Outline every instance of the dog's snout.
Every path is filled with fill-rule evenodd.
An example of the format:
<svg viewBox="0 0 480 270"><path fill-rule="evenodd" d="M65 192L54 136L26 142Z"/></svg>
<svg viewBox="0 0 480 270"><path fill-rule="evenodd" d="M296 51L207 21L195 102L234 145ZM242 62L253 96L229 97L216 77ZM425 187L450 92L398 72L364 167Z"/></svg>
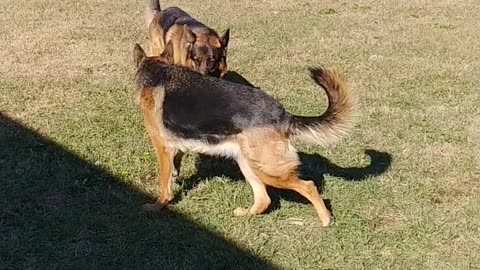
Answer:
<svg viewBox="0 0 480 270"><path fill-rule="evenodd" d="M200 74L206 75L208 72L208 68L206 64L205 63L201 63L198 67L197 65L197 72L202 73Z"/></svg>

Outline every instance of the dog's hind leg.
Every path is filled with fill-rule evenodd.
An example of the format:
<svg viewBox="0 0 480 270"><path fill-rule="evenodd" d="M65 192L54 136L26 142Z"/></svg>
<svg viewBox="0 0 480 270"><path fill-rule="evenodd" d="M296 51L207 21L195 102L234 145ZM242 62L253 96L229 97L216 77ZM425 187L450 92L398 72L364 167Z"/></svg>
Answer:
<svg viewBox="0 0 480 270"><path fill-rule="evenodd" d="M160 37L156 37L156 40L155 38L151 38L150 45L150 55L153 56L160 56L162 53L164 49L163 39Z"/></svg>
<svg viewBox="0 0 480 270"><path fill-rule="evenodd" d="M272 186L277 188L294 190L300 194L312 203L321 221L323 227L333 224L333 219L318 191L316 186L313 181L306 181L298 178L296 172L292 170L284 175L280 176L274 176L267 174L260 169L252 168L254 173L267 185Z"/></svg>
<svg viewBox="0 0 480 270"><path fill-rule="evenodd" d="M254 197L254 204L249 208L244 208L240 207L234 210L234 216L257 215L262 213L270 206L271 200L267 192L265 184L254 174L247 161L241 152L237 158L237 162L244 177L251 187L253 191Z"/></svg>
<svg viewBox="0 0 480 270"><path fill-rule="evenodd" d="M149 27L149 34L150 52L150 56L160 56L164 50L165 46L163 38L163 30L162 32L160 25L157 23L160 21L158 18L154 18L155 23L152 23Z"/></svg>
<svg viewBox="0 0 480 270"><path fill-rule="evenodd" d="M313 181L307 181L299 179L296 172L299 162L295 149L289 144L288 139L284 137L281 133L274 130L253 131L245 136L242 144L242 149L253 173L266 185L278 188L294 190L299 193L313 204L320 219L323 226L327 226L332 224L333 220Z"/></svg>

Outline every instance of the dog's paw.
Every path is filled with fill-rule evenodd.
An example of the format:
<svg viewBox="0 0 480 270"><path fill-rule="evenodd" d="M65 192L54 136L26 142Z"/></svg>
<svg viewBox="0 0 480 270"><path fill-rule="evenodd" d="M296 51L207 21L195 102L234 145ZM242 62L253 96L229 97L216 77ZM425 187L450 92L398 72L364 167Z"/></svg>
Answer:
<svg viewBox="0 0 480 270"><path fill-rule="evenodd" d="M173 170L172 168L172 181L175 182L178 178L179 174L178 170L174 168Z"/></svg>
<svg viewBox="0 0 480 270"><path fill-rule="evenodd" d="M234 216L244 216L249 215L249 208L247 208L239 207L235 209L233 213L234 213Z"/></svg>
<svg viewBox="0 0 480 270"><path fill-rule="evenodd" d="M323 220L322 223L322 227L326 227L330 226L334 224L334 220L333 216L329 216L331 217L327 220Z"/></svg>
<svg viewBox="0 0 480 270"><path fill-rule="evenodd" d="M150 204L152 203L147 203L141 206L144 211L151 212L160 210L166 206L166 204L156 203Z"/></svg>

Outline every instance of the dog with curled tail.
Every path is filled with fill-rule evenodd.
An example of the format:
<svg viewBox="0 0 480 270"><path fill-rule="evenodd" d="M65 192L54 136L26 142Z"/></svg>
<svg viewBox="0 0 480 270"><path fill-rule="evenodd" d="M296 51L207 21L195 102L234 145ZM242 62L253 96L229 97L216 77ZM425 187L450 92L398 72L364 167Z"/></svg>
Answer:
<svg viewBox="0 0 480 270"><path fill-rule="evenodd" d="M253 190L254 202L249 208L236 208L234 215L257 215L262 213L269 207L271 200L267 192L266 186L293 190L299 193L312 203L320 219L322 226L328 226L334 222L313 181L301 180L296 172L300 163L297 153L291 142L296 137L324 147L338 141L350 133L357 114L357 99L341 77L334 72L320 68L310 68L310 76L325 92L328 98L328 109L320 116L301 116L290 113L277 101L262 90L234 83L210 76L204 76L187 68L174 65L174 47L171 41L166 46L164 52L158 56L148 57L137 43L134 49L134 58L137 68L135 79L136 91L136 101L143 115L145 127L156 152L160 175L160 195L154 204L144 204L144 210L157 210L168 204L172 199L172 189L174 165L174 157L178 151L199 153L235 159L246 180Z"/></svg>

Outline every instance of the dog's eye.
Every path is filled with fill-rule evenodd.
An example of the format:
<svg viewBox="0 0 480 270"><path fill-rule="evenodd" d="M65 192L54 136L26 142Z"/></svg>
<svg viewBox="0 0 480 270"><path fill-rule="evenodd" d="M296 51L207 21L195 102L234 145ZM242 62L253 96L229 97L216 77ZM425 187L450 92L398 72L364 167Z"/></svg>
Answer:
<svg viewBox="0 0 480 270"><path fill-rule="evenodd" d="M211 69L215 68L216 64L216 61L214 60L209 60L207 65L209 65L207 66Z"/></svg>

